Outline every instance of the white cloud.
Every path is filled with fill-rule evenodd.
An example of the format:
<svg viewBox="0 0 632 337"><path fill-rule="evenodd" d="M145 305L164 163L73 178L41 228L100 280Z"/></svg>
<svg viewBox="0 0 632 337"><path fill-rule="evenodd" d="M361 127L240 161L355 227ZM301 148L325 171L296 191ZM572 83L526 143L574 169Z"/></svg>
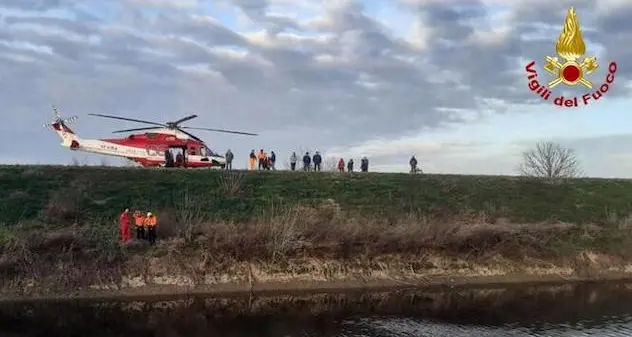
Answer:
<svg viewBox="0 0 632 337"><path fill-rule="evenodd" d="M189 8L198 6L199 4L198 0L127 0L132 3L139 6L147 6L164 7Z"/></svg>

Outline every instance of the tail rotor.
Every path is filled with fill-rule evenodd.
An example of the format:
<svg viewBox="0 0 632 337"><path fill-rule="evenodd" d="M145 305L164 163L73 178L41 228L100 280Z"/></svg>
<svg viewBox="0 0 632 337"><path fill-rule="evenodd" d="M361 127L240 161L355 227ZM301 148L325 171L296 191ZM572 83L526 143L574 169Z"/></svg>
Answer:
<svg viewBox="0 0 632 337"><path fill-rule="evenodd" d="M54 124L65 125L69 125L71 124L78 119L78 116L73 116L65 118L61 117L58 110L56 106L53 105L52 108L53 115L53 119L50 123L45 123L44 126L46 128L50 128L52 129Z"/></svg>

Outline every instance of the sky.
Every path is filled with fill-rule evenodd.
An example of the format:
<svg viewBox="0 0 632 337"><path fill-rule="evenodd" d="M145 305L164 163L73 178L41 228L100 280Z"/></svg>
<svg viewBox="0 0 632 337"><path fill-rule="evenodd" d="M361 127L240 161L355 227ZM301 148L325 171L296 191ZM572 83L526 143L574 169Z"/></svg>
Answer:
<svg viewBox="0 0 632 337"><path fill-rule="evenodd" d="M489 174L515 175L523 153L539 141L553 141L575 150L586 176L632 178L632 117L629 113L632 67L627 61L632 57L632 2L619 0L584 1L500 0L134 0L87 1L71 0L0 0L0 99L3 122L0 126L0 164L101 164L121 165L123 161L93 154L82 154L64 149L54 132L42 126L52 118L51 105L56 105L63 116L79 116L71 127L83 138L110 138L114 130L144 125L100 119L88 113L110 114L166 122L194 113L200 116L185 125L257 132L257 137L205 132L197 133L212 150L222 153L229 148L236 154L235 167L245 167L250 149L275 150L283 167L292 151L319 151L327 158L369 158L372 171L407 172L409 157L414 154L426 173ZM588 77L594 88L556 86L547 102L529 90L525 66L533 59L542 84L555 78L543 69L546 56L556 56L555 45L569 7L574 5L586 42L586 56L596 56L600 67ZM555 96L578 97L598 89L605 80L611 60L618 64L614 82L600 100L572 108L555 106L552 101Z"/></svg>

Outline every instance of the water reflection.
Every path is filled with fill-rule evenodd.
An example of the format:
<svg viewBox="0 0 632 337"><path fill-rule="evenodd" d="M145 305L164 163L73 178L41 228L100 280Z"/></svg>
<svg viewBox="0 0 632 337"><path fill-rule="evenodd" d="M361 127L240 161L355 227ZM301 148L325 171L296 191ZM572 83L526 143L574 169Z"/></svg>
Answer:
<svg viewBox="0 0 632 337"><path fill-rule="evenodd" d="M198 297L175 300L77 302L0 304L0 336L49 336L53 335L106 337L127 336L162 336L166 337L225 336L343 337L428 336L624 336L632 336L632 286L623 284L550 287L436 291L404 291L367 294L363 293L344 293L307 296L207 298Z"/></svg>
<svg viewBox="0 0 632 337"><path fill-rule="evenodd" d="M628 315L623 315L618 317L605 317L599 326L588 327L580 323L576 325L563 323L542 325L538 327L510 324L493 326L452 324L421 319L387 318L364 318L356 320L351 320L344 322L345 327L338 336L405 337L416 336L451 337L480 336L493 337L500 336L517 337L528 337L545 336L549 337L612 336L632 336L632 317Z"/></svg>

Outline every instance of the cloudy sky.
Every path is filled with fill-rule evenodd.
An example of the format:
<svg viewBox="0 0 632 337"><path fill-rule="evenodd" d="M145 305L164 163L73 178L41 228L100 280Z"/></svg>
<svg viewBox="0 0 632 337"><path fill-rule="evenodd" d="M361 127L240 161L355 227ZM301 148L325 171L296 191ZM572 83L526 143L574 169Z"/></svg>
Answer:
<svg viewBox="0 0 632 337"><path fill-rule="evenodd" d="M0 97L2 118L0 163L70 163L74 158L87 163L100 163L100 155L81 155L62 149L55 134L41 125L51 119L51 104L57 105L64 116L79 115L73 127L82 138L112 137L112 130L143 125L100 119L87 113L105 113L161 121L174 120L193 112L201 116L186 125L260 132L258 137L200 132L211 148L222 153L229 147L237 154L237 166L244 166L249 149L274 149L282 159L293 150L319 150L329 156L368 156L375 171L406 171L409 155L416 154L424 171L439 173L514 174L522 151L538 140L554 140L577 150L586 175L632 177L632 135L629 97L632 77L632 1L616 0L585 1L513 0L287 0L0 0ZM567 9L575 5L587 45L587 54L596 55L601 67L589 77L598 86L604 81L609 61L618 61L615 83L600 101L577 108L562 108L541 100L528 89L524 66L533 59L543 83L553 78L541 68L546 55L555 56L555 46ZM590 90L558 86L554 95L580 96Z"/></svg>

